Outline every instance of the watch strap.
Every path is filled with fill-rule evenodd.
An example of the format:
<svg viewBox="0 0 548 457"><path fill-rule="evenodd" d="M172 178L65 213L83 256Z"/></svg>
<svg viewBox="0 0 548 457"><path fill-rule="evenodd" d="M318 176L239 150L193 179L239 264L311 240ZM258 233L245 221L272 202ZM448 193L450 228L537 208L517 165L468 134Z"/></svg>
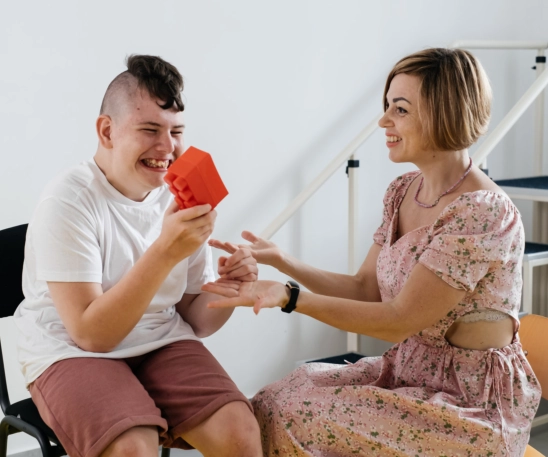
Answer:
<svg viewBox="0 0 548 457"><path fill-rule="evenodd" d="M290 297L288 302L285 307L281 308L281 312L290 313L296 309L297 302L300 290L299 284L295 281L289 280L286 285L290 292Z"/></svg>

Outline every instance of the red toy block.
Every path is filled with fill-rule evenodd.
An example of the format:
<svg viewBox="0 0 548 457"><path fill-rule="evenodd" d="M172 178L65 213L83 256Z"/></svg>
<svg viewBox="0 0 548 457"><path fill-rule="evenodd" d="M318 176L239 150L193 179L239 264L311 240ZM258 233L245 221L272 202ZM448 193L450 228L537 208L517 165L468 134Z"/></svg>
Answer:
<svg viewBox="0 0 548 457"><path fill-rule="evenodd" d="M210 204L213 210L228 193L227 189L224 185L209 153L200 150L191 146L169 168L164 180L168 183L170 190L175 196L175 200L181 209L189 208L197 205L206 204Z"/></svg>

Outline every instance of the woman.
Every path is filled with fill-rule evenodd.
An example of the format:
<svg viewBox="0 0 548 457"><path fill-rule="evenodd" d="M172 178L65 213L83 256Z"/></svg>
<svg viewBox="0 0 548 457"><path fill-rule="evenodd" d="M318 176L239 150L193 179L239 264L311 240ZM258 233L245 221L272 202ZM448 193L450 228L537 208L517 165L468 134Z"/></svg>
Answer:
<svg viewBox="0 0 548 457"><path fill-rule="evenodd" d="M467 150L486 130L490 114L490 86L480 64L471 54L463 50L429 49L401 59L388 76L383 96L385 113L378 124L386 130L386 142L392 162L413 162L419 170L402 175L391 183L384 198L383 222L374 235L374 243L357 275L351 276L320 271L282 253L274 244L243 232L250 245L242 246L212 241L213 245L235 254L221 264L222 279L203 288L227 297L213 306L253 306L256 312L265 307L288 307L340 329L397 343L381 357L367 358L345 367L322 364L308 364L257 393L253 402L262 433L265 455L326 456L374 455L379 456L522 456L527 443L531 424L540 399L540 388L521 348L517 334L521 291L521 262L524 246L524 233L518 210L500 188L472 163ZM240 283L231 279L252 263L252 255L260 263L272 265L305 286L311 292L298 291L272 281Z"/></svg>

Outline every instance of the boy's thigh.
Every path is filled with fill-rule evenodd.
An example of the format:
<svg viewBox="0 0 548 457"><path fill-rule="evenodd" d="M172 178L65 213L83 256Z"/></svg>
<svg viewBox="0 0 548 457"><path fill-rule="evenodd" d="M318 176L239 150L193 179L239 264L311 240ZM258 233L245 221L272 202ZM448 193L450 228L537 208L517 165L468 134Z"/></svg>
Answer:
<svg viewBox="0 0 548 457"><path fill-rule="evenodd" d="M242 402L253 412L251 405L216 359L201 342L190 340L183 340L164 347L150 354L134 371L137 377L167 419L169 430L162 438L163 445L187 449L193 448L180 437L198 426L224 406L235 401Z"/></svg>
<svg viewBox="0 0 548 457"><path fill-rule="evenodd" d="M161 433L167 431L167 424L160 411L145 389L123 360L92 358L75 358L60 361L48 368L29 388L32 397L43 419L53 430L69 455L97 456L117 437L131 428L142 426L156 426Z"/></svg>

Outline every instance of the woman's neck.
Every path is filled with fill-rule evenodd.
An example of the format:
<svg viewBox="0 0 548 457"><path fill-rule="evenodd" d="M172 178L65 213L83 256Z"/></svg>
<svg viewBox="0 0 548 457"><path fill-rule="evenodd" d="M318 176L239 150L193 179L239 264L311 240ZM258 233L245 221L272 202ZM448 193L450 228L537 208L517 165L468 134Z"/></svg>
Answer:
<svg viewBox="0 0 548 457"><path fill-rule="evenodd" d="M470 160L467 149L462 151L450 152L445 151L432 153L431 159L428 162L416 164L421 171L424 179L420 195L422 201L427 202L433 201L462 178L470 163Z"/></svg>

